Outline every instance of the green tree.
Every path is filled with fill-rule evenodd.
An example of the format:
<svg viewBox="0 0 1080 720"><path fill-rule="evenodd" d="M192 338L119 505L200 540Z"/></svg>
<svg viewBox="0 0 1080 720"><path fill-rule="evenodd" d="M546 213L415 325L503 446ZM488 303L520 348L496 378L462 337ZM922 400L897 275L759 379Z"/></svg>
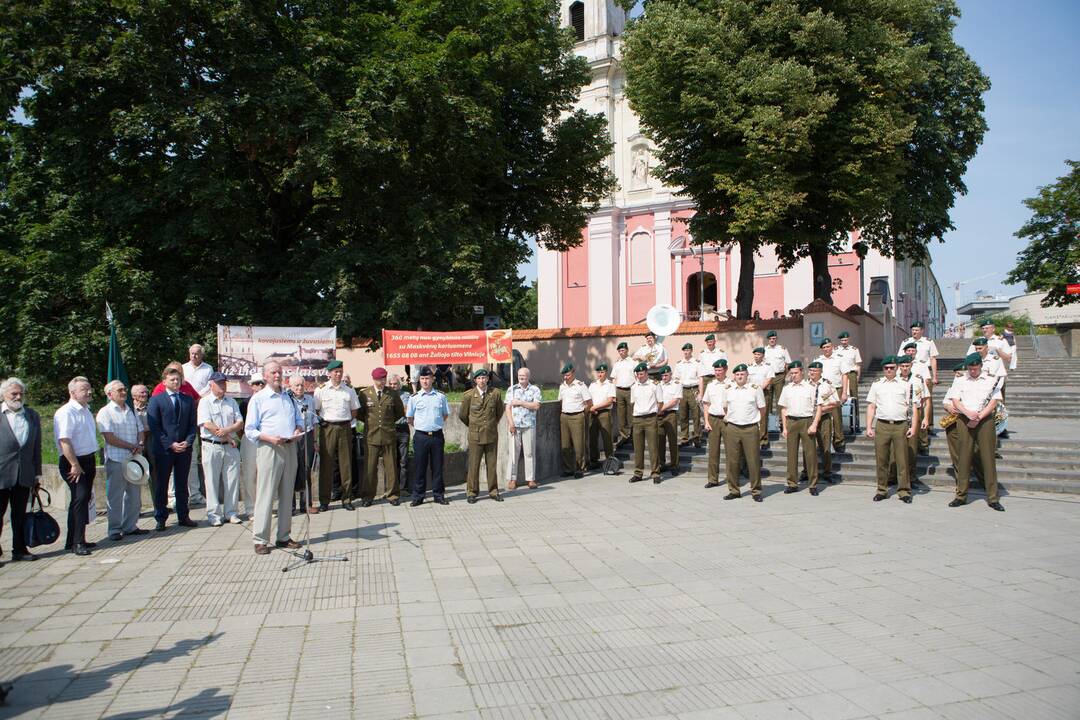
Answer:
<svg viewBox="0 0 1080 720"><path fill-rule="evenodd" d="M155 377L159 366L197 340L212 346L216 323L338 326L339 334L377 337L381 327L461 328L475 304L497 306L499 294L520 283L515 267L528 254L528 237L558 250L577 244L587 215L612 188L604 162L610 151L603 118L573 111L573 104L588 75L587 63L571 54L572 37L554 24L555 0L304 0L286 3L257 0L60 0L53 2L14 0L0 5L0 116L0 226L3 308L15 331L0 336L0 366L56 387L74 372L103 377L107 333L103 302L109 300L123 329L121 341L133 378Z"/></svg>
<svg viewBox="0 0 1080 720"><path fill-rule="evenodd" d="M537 283L534 279L529 285L518 285L510 289L501 303L502 310L503 326L515 329L533 329L537 327L538 317L538 292Z"/></svg>
<svg viewBox="0 0 1080 720"><path fill-rule="evenodd" d="M1009 283L1024 283L1029 292L1044 291L1048 293L1041 303L1043 307L1058 306L1080 302L1080 295L1068 295L1065 288L1069 284L1080 283L1080 161L1065 161L1071 171L1053 184L1039 188L1038 196L1024 200L1024 204L1033 212L1033 216L1015 233L1017 237L1030 240L1028 246L1018 254L1016 265L1006 278Z"/></svg>
<svg viewBox="0 0 1080 720"><path fill-rule="evenodd" d="M697 242L740 244L743 263L738 298L738 317L749 318L752 311L753 249L772 242L785 268L808 256L813 262L815 296L832 302L828 255L840 250L851 229L862 229L861 256L871 247L894 257L925 258L926 244L952 227L948 215L956 194L966 191L961 176L985 133L982 96L990 83L951 36L958 12L953 0L832 0L649 0L644 17L632 24L623 43L628 97L658 149L661 179L692 197L699 206L690 226Z"/></svg>

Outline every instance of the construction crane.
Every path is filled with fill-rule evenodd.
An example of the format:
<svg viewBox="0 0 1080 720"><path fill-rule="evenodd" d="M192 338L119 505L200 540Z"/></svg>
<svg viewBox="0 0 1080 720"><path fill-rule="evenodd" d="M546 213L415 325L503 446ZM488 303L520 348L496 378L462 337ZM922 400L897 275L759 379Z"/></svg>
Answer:
<svg viewBox="0 0 1080 720"><path fill-rule="evenodd" d="M957 312L961 304L960 300L961 296L961 288L965 285L992 277L1000 274L1000 272L993 272L977 277L968 279L961 281L953 282L954 296L954 312Z"/></svg>

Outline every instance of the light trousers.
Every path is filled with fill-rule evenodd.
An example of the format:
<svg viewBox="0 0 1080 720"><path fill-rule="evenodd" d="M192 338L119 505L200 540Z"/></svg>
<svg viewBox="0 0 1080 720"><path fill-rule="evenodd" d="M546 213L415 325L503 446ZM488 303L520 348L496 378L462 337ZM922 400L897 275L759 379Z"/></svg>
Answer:
<svg viewBox="0 0 1080 720"><path fill-rule="evenodd" d="M141 510L141 484L129 483L124 476L124 462L105 460L106 476L107 527L110 535L116 533L126 534L135 529Z"/></svg>
<svg viewBox="0 0 1080 720"><path fill-rule="evenodd" d="M230 519L237 514L239 490L240 462L240 450L230 445L219 445L203 441L202 446L202 464L205 478L207 506L207 519L210 521Z"/></svg>
<svg viewBox="0 0 1080 720"><path fill-rule="evenodd" d="M512 443L509 464L508 476L510 482L517 483L518 457L524 455L524 474L526 482L535 482L535 447L536 429L534 425L529 427L516 427L516 431L511 435Z"/></svg>
<svg viewBox="0 0 1080 720"><path fill-rule="evenodd" d="M295 483L297 458L296 448L292 443L276 446L260 440L257 444L257 484L255 508L252 524L255 544L269 545L272 520L272 512L276 499L277 511L277 542L284 542L290 540L292 501Z"/></svg>
<svg viewBox="0 0 1080 720"><path fill-rule="evenodd" d="M250 515L254 512L256 500L257 479L257 445L246 437L242 435L240 447L240 489L246 513Z"/></svg>

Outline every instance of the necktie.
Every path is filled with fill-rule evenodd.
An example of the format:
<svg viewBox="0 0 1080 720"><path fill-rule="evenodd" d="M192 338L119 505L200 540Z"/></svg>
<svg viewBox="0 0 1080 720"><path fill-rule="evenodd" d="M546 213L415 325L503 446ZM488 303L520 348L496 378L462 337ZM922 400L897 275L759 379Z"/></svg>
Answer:
<svg viewBox="0 0 1080 720"><path fill-rule="evenodd" d="M173 405L174 415L177 422L179 421L180 413L180 409L179 405L178 394L172 392L171 396Z"/></svg>
<svg viewBox="0 0 1080 720"><path fill-rule="evenodd" d="M381 400L382 391L380 390L378 391L377 392L377 400Z"/></svg>

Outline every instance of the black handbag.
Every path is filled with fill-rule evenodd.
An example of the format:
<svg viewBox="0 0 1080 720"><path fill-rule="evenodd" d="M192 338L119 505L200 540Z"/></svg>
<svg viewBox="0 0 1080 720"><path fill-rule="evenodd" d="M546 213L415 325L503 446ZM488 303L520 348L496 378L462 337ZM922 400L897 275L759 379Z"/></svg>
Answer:
<svg viewBox="0 0 1080 720"><path fill-rule="evenodd" d="M30 510L26 513L24 526L25 544L28 548L51 544L57 541L60 536L60 528L56 520L44 510L39 493L44 492L48 499L48 503L51 507L51 495L43 488L38 488L33 493L30 503ZM37 510L33 509L35 500L37 504Z"/></svg>

